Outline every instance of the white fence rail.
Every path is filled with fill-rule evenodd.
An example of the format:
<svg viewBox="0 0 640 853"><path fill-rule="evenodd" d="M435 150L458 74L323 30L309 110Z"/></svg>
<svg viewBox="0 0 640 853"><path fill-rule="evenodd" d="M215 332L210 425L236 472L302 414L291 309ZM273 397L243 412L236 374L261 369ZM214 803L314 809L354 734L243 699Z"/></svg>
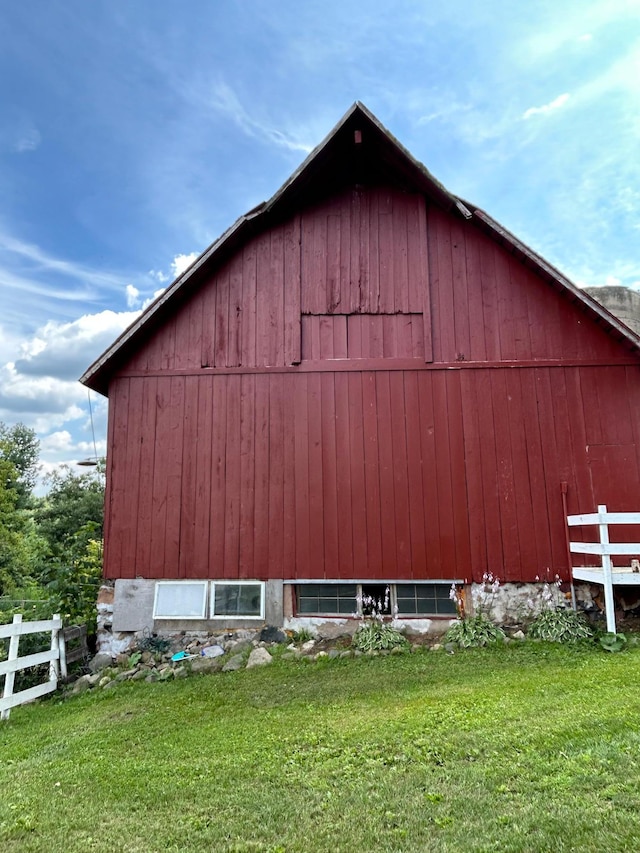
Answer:
<svg viewBox="0 0 640 853"><path fill-rule="evenodd" d="M0 662L0 676L4 676L5 681L2 697L0 701L0 719L5 720L9 718L11 708L34 700L56 690L60 677L67 678L64 634L60 615L55 614L52 619L22 623L22 615L16 614L13 618L13 624L0 625L0 639L10 638L8 657L6 661ZM49 671L48 680L33 687L14 693L15 672L49 662ZM43 632L51 632L50 649L21 657L18 656L20 637Z"/></svg>
<svg viewBox="0 0 640 853"><path fill-rule="evenodd" d="M640 585L640 573L633 567L613 567L611 556L640 556L640 543L611 543L609 539L609 525L640 525L640 513L608 513L606 505L599 505L597 513L573 515L567 516L568 527L598 525L599 542L569 542L569 548L572 553L590 554L600 557L600 565L592 567L571 567L572 575L575 579L603 585L604 589L607 631L616 633L616 627L613 592L613 585Z"/></svg>

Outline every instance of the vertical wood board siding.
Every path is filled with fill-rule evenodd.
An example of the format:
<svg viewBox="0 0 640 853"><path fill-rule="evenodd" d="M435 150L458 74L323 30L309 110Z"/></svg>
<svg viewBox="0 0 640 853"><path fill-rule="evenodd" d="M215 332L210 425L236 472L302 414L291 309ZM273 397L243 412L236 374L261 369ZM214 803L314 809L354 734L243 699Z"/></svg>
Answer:
<svg viewBox="0 0 640 853"><path fill-rule="evenodd" d="M508 370L390 371L335 373L179 376L154 379L124 378L112 383L107 526L106 577L349 577L406 578L475 577L490 569L506 581L532 580L549 572L565 575L567 569L560 483L568 482L570 512L586 512L600 501L625 512L637 508L638 428L593 427L593 395L605 400L612 386L626 388L630 423L640 410L637 368L622 367L602 369L569 367Z"/></svg>

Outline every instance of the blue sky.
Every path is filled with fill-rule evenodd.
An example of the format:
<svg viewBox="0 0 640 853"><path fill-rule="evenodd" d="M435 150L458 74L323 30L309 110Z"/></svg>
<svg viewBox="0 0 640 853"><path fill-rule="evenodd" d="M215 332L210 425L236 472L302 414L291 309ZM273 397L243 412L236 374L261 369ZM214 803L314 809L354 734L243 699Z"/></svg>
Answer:
<svg viewBox="0 0 640 853"><path fill-rule="evenodd" d="M241 214L272 195L357 98L364 102L380 120L448 189L484 209L579 284L621 283L640 290L640 0L530 0L472 0L379 2L263 0L137 0L132 4L109 0L3 0L0 11L0 419L9 425L20 421L37 430L44 470L94 454L85 390L76 379L152 297ZM91 394L98 454L105 452L106 400Z"/></svg>

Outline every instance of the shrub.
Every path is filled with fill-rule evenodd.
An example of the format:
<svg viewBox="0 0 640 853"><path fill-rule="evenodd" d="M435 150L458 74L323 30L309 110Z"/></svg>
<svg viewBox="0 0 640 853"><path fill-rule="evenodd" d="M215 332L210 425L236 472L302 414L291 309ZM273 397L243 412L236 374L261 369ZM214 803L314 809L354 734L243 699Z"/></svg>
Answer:
<svg viewBox="0 0 640 853"><path fill-rule="evenodd" d="M486 646L488 644L505 640L505 635L501 628L495 625L485 613L481 612L476 615L456 620L447 631L444 638L445 642L455 642L462 648Z"/></svg>
<svg viewBox="0 0 640 853"><path fill-rule="evenodd" d="M389 625L379 621L371 621L360 626L354 634L352 644L354 648L364 652L373 651L389 650L395 648L408 648L409 644L405 637L396 629Z"/></svg>
<svg viewBox="0 0 640 853"><path fill-rule="evenodd" d="M532 638L554 642L572 642L583 639L589 639L592 635L592 631L585 621L583 617L572 610L562 607L547 609L540 612L531 623L527 634Z"/></svg>

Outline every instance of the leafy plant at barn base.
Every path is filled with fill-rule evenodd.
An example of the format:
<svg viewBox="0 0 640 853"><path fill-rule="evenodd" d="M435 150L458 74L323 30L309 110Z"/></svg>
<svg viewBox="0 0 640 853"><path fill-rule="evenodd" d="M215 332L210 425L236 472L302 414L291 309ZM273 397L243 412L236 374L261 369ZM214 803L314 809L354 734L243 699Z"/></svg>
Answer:
<svg viewBox="0 0 640 853"><path fill-rule="evenodd" d="M445 642L456 642L461 648L480 647L496 642L504 641L505 635L501 628L495 625L487 615L482 612L473 616L469 616L463 619L458 619L447 631L444 638Z"/></svg>
<svg viewBox="0 0 640 853"><path fill-rule="evenodd" d="M610 652L618 652L623 650L627 645L627 636L623 633L606 632L598 638L600 645L603 650Z"/></svg>
<svg viewBox="0 0 640 853"><path fill-rule="evenodd" d="M395 648L408 648L409 644L406 638L396 629L391 625L376 621L372 621L358 628L353 638L352 644L354 648L364 652L388 650Z"/></svg>
<svg viewBox="0 0 640 853"><path fill-rule="evenodd" d="M593 633L582 616L571 609L560 607L543 610L536 616L529 627L528 634L530 638L554 642L573 642L592 637Z"/></svg>
<svg viewBox="0 0 640 853"><path fill-rule="evenodd" d="M444 637L445 642L457 643L461 648L480 647L496 642L505 641L505 633L492 621L491 614L495 598L498 593L500 586L499 578L490 573L484 573L481 584L474 588L472 592L472 600L474 608L474 615L467 615L462 595L456 586L452 584L449 598L455 602L458 618L450 627Z"/></svg>

